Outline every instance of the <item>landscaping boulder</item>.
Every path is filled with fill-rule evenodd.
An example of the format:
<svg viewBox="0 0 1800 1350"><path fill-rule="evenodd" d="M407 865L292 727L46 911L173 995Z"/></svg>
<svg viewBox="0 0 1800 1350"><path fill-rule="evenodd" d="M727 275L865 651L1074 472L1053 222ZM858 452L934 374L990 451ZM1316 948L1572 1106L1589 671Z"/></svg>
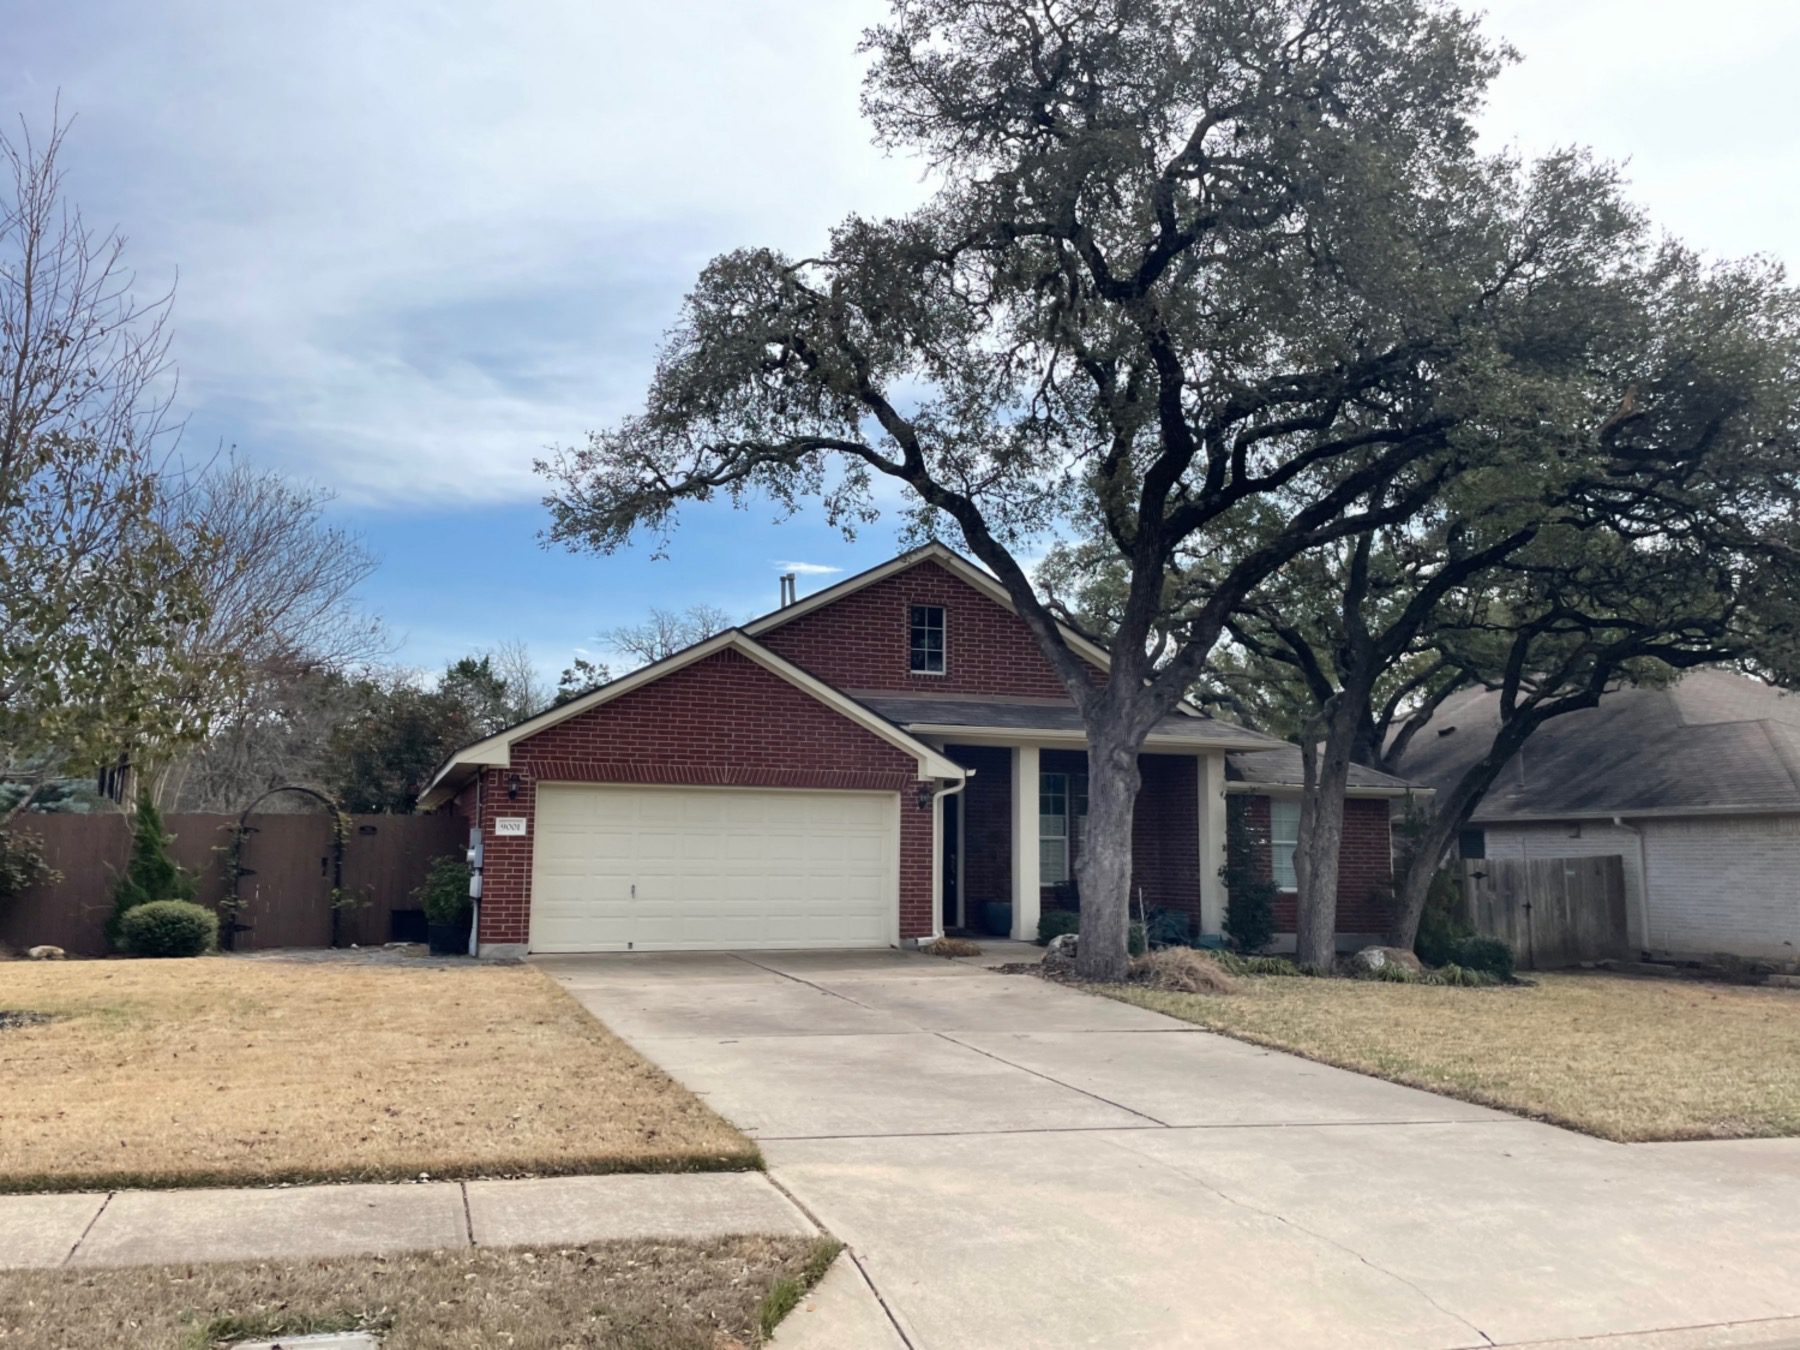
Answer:
<svg viewBox="0 0 1800 1350"><path fill-rule="evenodd" d="M1073 933L1064 933L1054 938L1048 943L1042 963L1045 970L1058 971L1073 970L1078 948L1078 935Z"/></svg>
<svg viewBox="0 0 1800 1350"><path fill-rule="evenodd" d="M1395 947L1372 945L1359 950L1348 959L1348 966L1353 974L1375 974L1390 966L1397 966L1413 974L1423 973L1422 963L1413 952Z"/></svg>
<svg viewBox="0 0 1800 1350"><path fill-rule="evenodd" d="M66 953L64 949L58 946L47 944L30 947L25 954L29 960L62 960L66 958Z"/></svg>

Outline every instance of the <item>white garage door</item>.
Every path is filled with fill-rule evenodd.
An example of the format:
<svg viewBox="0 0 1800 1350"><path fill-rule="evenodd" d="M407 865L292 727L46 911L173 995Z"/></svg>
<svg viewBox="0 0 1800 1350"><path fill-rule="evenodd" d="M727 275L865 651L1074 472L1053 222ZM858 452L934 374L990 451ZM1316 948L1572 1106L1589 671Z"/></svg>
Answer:
<svg viewBox="0 0 1800 1350"><path fill-rule="evenodd" d="M887 946L896 939L898 802L895 794L552 785L537 791L530 947L541 952Z"/></svg>

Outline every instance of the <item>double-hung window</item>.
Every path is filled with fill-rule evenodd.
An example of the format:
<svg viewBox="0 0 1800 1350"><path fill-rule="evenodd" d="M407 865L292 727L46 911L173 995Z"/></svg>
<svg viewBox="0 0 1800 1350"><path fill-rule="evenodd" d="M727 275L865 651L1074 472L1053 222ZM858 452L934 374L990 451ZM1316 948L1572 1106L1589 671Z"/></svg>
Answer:
<svg viewBox="0 0 1800 1350"><path fill-rule="evenodd" d="M1299 834L1300 803L1296 800L1275 798L1270 800L1270 838L1272 878L1277 888L1287 891L1297 890L1297 877L1294 860Z"/></svg>
<svg viewBox="0 0 1800 1350"><path fill-rule="evenodd" d="M1040 822L1040 884L1046 886L1059 885L1071 879L1074 851L1078 847L1087 812L1087 779L1084 773L1045 772L1040 774L1039 790Z"/></svg>
<svg viewBox="0 0 1800 1350"><path fill-rule="evenodd" d="M912 605L910 611L910 672L916 674L943 675L946 670L946 616L944 606Z"/></svg>

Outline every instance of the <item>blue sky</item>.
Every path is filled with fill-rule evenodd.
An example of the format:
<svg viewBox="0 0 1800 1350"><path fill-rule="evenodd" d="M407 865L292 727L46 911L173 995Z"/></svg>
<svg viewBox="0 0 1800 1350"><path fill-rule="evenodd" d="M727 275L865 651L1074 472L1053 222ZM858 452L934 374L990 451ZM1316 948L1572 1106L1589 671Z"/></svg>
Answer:
<svg viewBox="0 0 1800 1350"><path fill-rule="evenodd" d="M179 278L174 318L188 453L204 456L220 445L336 492L335 517L361 532L383 563L363 598L394 630L399 661L430 668L469 649L520 638L552 674L600 630L663 607L706 601L745 615L771 607L784 563L857 570L892 551L887 522L848 544L816 516L775 524L768 509L691 512L664 562L642 549L604 560L543 550L534 457L630 410L643 388L656 342L696 272L712 254L747 243L807 250L844 214L902 211L926 191L919 165L875 152L857 113L857 32L883 12L876 0L458 2L9 0L0 110L46 125L54 99L78 118L64 155L71 193L95 223L119 223L146 291ZM1637 193L1664 227L1716 252L1800 257L1800 177L1791 161L1800 7L1747 0L1493 0L1490 24L1527 58L1501 79L1487 123L1490 141L1537 151L1577 141L1629 162Z"/></svg>

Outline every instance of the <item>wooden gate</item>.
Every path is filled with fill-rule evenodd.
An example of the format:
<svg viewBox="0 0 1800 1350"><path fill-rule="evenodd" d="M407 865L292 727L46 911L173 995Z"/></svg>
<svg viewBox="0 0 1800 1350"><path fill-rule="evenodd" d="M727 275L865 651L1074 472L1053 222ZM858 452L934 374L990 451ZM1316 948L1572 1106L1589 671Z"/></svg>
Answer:
<svg viewBox="0 0 1800 1350"><path fill-rule="evenodd" d="M1462 891L1465 916L1478 933L1503 939L1512 947L1521 969L1555 969L1594 960L1631 958L1622 859L1616 855L1558 859L1524 860L1488 859L1466 860L1462 868Z"/></svg>

